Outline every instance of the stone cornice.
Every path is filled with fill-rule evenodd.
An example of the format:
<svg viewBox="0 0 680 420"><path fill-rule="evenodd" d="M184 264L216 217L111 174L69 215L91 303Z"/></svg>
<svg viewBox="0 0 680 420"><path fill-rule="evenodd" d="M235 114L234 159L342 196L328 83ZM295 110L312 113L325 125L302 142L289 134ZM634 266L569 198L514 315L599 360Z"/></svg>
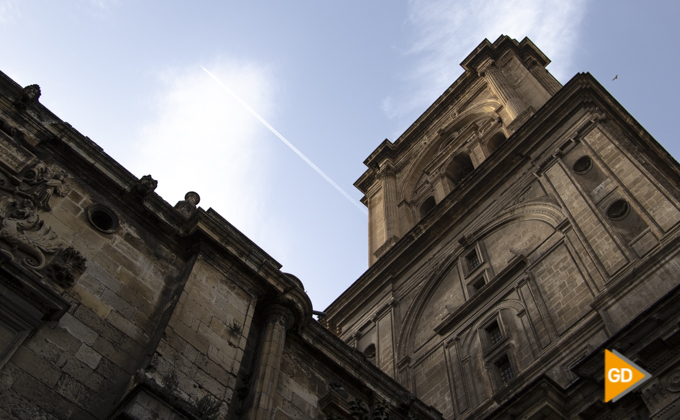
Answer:
<svg viewBox="0 0 680 420"><path fill-rule="evenodd" d="M74 176L81 183L85 183L100 196L111 198L109 205L124 215L127 220L138 224L185 260L199 252L224 258L246 272L250 272L256 286L263 293L283 293L304 287L280 271L281 265L229 222L212 209L205 210L198 208L188 219L157 194L153 192L141 198L133 192L140 180L113 159L91 140L63 121L38 102L25 111L12 105L21 94L22 88L3 73L0 73L0 115L3 125L0 129L11 127L21 127L17 136L7 138L40 159L57 163ZM304 307L309 300L302 290L303 297L298 297ZM311 318L311 310L303 311L304 317Z"/></svg>

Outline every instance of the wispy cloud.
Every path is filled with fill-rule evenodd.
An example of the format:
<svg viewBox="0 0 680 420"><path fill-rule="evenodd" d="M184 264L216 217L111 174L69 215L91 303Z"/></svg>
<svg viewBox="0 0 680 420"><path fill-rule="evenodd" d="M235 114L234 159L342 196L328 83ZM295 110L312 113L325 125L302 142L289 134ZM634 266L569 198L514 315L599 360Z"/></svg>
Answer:
<svg viewBox="0 0 680 420"><path fill-rule="evenodd" d="M112 18L111 13L114 7L119 4L119 0L80 0L81 6L92 18L107 20Z"/></svg>
<svg viewBox="0 0 680 420"><path fill-rule="evenodd" d="M0 0L0 23L5 23L17 18L21 15L20 14L17 0Z"/></svg>
<svg viewBox="0 0 680 420"><path fill-rule="evenodd" d="M183 198L186 192L194 190L201 195L200 207L212 207L238 228L257 241L264 230L272 229L274 221L264 215L268 186L267 181L271 140L265 128L236 101L224 92L197 64L188 67L168 69L157 76L162 89L153 102L156 117L142 129L137 140L136 157L128 166L138 177L149 173L159 181L157 192L172 204ZM270 114L273 106L273 81L269 71L264 67L255 64L222 60L207 64L212 72L264 115Z"/></svg>
<svg viewBox="0 0 680 420"><path fill-rule="evenodd" d="M405 54L418 56L418 64L412 72L404 77L412 82L408 91L401 94L399 98L386 98L381 107L391 119L425 107L440 95L462 72L459 63L486 37L492 42L502 33L520 40L527 36L554 62L548 68L558 79L564 82L572 75L572 56L577 44L579 28L588 0L467 0L463 1L437 0L411 0L409 6L409 22L413 27L415 40Z"/></svg>

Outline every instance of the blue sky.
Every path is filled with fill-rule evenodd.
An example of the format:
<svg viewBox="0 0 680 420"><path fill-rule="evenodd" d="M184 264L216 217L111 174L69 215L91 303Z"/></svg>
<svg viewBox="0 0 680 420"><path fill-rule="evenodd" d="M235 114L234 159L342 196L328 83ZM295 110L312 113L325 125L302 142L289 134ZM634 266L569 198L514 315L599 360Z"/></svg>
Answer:
<svg viewBox="0 0 680 420"><path fill-rule="evenodd" d="M680 156L675 127L680 63L680 24L680 1L515 0L443 1L439 0L383 1L166 1L92 0L33 1L0 0L0 69L22 85L37 83L42 87L41 102L94 141L137 176L150 174L159 181L158 193L172 205L192 189L201 195L200 207L215 209L303 281L316 309L323 309L367 269L367 216L332 187L203 71L201 65L223 82L358 202L362 195L351 185L364 172L363 160L385 137L394 141L462 72L459 63L485 37L493 41L502 33L520 40L527 35L553 60L548 69L564 84L577 72L590 71L673 156Z"/></svg>

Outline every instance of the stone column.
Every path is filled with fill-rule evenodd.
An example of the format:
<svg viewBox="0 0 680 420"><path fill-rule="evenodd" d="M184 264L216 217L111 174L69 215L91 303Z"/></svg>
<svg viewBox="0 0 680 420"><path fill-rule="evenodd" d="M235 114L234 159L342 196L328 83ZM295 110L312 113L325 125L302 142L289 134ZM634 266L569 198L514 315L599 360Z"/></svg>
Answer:
<svg viewBox="0 0 680 420"><path fill-rule="evenodd" d="M553 76L549 73L547 69L539 64L535 59L529 58L526 62L527 67L531 73L539 82L546 90L551 96L555 94L562 86L558 80Z"/></svg>
<svg viewBox="0 0 680 420"><path fill-rule="evenodd" d="M389 162L385 162L381 167L379 177L381 178L383 194L383 208L385 220L385 236L386 242L392 238L399 235L399 218L397 205L396 176L393 166Z"/></svg>
<svg viewBox="0 0 680 420"><path fill-rule="evenodd" d="M444 169L442 168L434 171L430 176L429 181L433 185L434 195L436 203L440 202L451 192L452 188L451 184L447 177Z"/></svg>
<svg viewBox="0 0 680 420"><path fill-rule="evenodd" d="M270 420L279 378L281 359L284 348L287 330L294 325L294 314L286 307L279 305L272 305L263 313L266 320L255 370L255 381L253 385L253 402L247 418L251 420Z"/></svg>
<svg viewBox="0 0 680 420"><path fill-rule="evenodd" d="M514 120L525 108L520 98L518 98L514 91L507 81L501 69L497 68L494 62L491 62L485 69L480 72L508 112L510 118Z"/></svg>

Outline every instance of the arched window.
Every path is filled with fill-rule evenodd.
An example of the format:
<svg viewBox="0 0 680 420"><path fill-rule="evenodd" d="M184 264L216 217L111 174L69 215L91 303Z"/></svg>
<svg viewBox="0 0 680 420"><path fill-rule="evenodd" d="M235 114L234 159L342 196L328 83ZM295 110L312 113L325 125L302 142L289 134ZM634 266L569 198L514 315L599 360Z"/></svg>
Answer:
<svg viewBox="0 0 680 420"><path fill-rule="evenodd" d="M460 183L466 176L474 170L474 166L469 156L465 153L460 153L454 157L446 171L447 175L452 182L456 185Z"/></svg>
<svg viewBox="0 0 680 420"><path fill-rule="evenodd" d="M421 219L428 213L436 206L436 203L434 197L430 196L421 204L419 212L420 213L420 217Z"/></svg>
<svg viewBox="0 0 680 420"><path fill-rule="evenodd" d="M490 156L493 152L499 148L506 139L506 137L503 132L498 132L491 137L486 144L487 156Z"/></svg>

